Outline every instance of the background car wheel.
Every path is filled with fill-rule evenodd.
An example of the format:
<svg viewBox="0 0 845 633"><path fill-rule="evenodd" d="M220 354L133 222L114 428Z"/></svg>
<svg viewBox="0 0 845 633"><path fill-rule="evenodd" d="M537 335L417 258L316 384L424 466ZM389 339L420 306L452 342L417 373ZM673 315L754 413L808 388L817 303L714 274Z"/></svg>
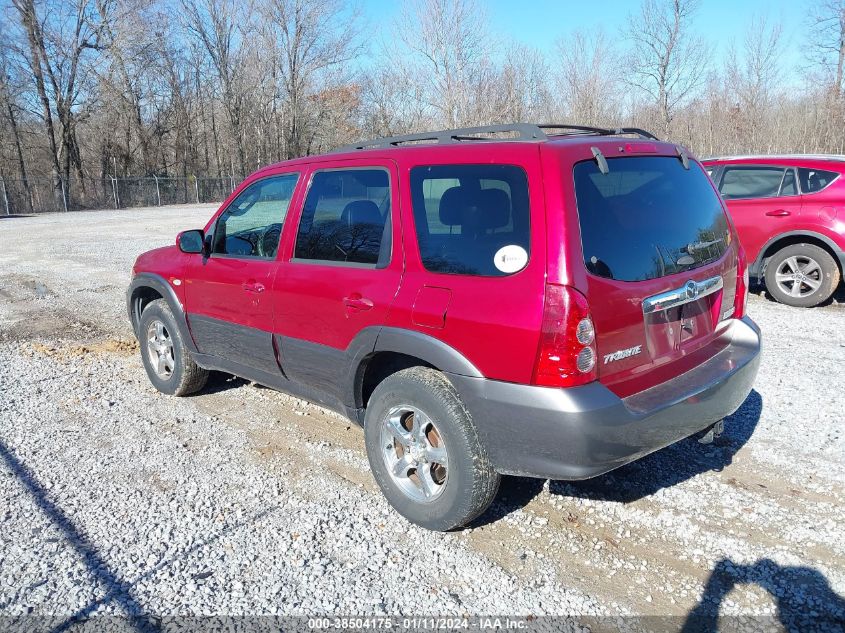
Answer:
<svg viewBox="0 0 845 633"><path fill-rule="evenodd" d="M797 307L813 307L827 300L834 292L840 280L840 272L834 259L826 250L811 244L795 244L782 249L769 259L765 273L766 289L778 302Z"/></svg>
<svg viewBox="0 0 845 633"><path fill-rule="evenodd" d="M391 375L377 386L368 403L365 419L365 441L372 472L383 493L394 508L408 520L427 529L445 531L466 525L489 507L498 489L500 477L494 470L478 438L475 427L452 386L442 373L429 368L413 367Z"/></svg>
<svg viewBox="0 0 845 633"><path fill-rule="evenodd" d="M203 388L207 381L209 372L196 364L183 344L175 319L169 306L165 300L159 299L148 304L142 312L139 325L139 340L144 367L151 382L162 393L179 396L191 394Z"/></svg>

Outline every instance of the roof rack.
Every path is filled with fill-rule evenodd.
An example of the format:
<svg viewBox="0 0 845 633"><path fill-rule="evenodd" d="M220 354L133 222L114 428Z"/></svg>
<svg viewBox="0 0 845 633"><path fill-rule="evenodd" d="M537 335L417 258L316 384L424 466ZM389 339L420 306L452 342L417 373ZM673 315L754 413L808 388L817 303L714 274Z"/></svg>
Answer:
<svg viewBox="0 0 845 633"><path fill-rule="evenodd" d="M626 127L612 129L577 125L545 123L541 124L525 123L483 126L435 131L380 138L344 146L336 150L337 152L379 148L398 147L404 144L429 143L436 144L452 144L468 141L517 141L542 140L560 136L611 136L632 135L651 140L659 140L656 136L640 128ZM507 138L497 138L486 135L509 134L515 135ZM560 130L560 133L549 133L553 130Z"/></svg>

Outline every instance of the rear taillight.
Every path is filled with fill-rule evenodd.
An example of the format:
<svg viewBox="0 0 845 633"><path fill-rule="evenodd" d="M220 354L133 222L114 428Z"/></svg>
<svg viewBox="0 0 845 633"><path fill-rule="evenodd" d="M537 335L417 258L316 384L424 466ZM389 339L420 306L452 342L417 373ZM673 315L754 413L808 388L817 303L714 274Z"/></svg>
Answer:
<svg viewBox="0 0 845 633"><path fill-rule="evenodd" d="M744 252L741 248L738 248L737 255L737 279L736 292L733 318L741 318L745 316L749 290L749 273Z"/></svg>
<svg viewBox="0 0 845 633"><path fill-rule="evenodd" d="M596 364L595 333L586 298L579 292L567 286L546 284L541 336L534 370L533 383L537 385L555 387L568 387L580 385L597 380Z"/></svg>

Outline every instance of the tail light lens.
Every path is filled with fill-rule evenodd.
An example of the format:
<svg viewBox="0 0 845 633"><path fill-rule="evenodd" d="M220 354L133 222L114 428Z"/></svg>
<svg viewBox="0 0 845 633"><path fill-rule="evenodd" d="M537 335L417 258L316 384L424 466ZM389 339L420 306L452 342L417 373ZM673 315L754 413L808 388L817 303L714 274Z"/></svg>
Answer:
<svg viewBox="0 0 845 633"><path fill-rule="evenodd" d="M597 379L595 339L595 334L586 298L579 292L567 286L548 284L545 287L545 296L541 335L534 372L533 383L540 386L561 387L569 387L585 384Z"/></svg>
<svg viewBox="0 0 845 633"><path fill-rule="evenodd" d="M740 246L737 252L737 280L734 311L734 318L738 319L745 316L749 291L750 279L746 260L744 252Z"/></svg>

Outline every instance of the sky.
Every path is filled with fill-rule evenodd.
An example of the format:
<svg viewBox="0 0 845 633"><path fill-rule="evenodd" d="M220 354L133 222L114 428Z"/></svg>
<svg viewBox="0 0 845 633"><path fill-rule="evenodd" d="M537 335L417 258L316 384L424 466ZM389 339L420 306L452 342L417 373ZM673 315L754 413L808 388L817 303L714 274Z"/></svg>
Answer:
<svg viewBox="0 0 845 633"><path fill-rule="evenodd" d="M544 51L552 50L556 40L577 29L591 29L602 27L607 34L616 34L626 24L628 15L638 12L640 0L477 0L486 8L493 32L539 48ZM721 61L733 41L741 49L745 31L755 15L765 17L771 22L779 21L783 28L784 45L782 60L791 75L801 61L800 49L805 37L806 14L814 0L701 0L694 22L694 31L710 43L716 61ZM369 23L373 25L387 24L398 12L400 4L397 0L360 0L363 11Z"/></svg>

